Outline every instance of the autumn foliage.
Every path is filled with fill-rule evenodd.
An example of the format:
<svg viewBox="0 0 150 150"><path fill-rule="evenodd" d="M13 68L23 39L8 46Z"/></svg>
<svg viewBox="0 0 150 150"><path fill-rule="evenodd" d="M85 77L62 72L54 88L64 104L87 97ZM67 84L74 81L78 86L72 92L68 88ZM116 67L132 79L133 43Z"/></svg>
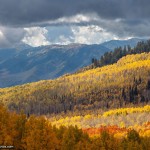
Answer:
<svg viewBox="0 0 150 150"><path fill-rule="evenodd" d="M28 118L22 111L19 115L14 112L9 112L4 106L0 106L0 145L10 145L14 146L16 150L57 150L96 150L102 149L107 150L117 150L132 149L134 146L134 149L147 150L150 146L149 139L150 141L150 133L147 137L146 135L142 136L139 132L133 129L121 128L117 126L107 126L96 129L93 128L89 129L80 129L76 126L67 126L69 127L62 126L58 127L51 125L50 121L45 117L41 117L31 116ZM116 136L116 133L121 133L126 134L123 136ZM147 129L150 127L148 122L144 125Z"/></svg>

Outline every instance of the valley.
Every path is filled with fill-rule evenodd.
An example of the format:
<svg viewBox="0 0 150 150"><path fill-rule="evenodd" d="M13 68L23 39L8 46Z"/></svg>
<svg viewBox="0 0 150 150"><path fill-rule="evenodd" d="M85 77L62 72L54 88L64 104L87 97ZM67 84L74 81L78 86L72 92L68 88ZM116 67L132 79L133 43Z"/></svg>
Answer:
<svg viewBox="0 0 150 150"><path fill-rule="evenodd" d="M0 150L6 150L10 149L17 150L150 150L150 16L150 0L127 0L123 1L115 0L1 0L0 3Z"/></svg>

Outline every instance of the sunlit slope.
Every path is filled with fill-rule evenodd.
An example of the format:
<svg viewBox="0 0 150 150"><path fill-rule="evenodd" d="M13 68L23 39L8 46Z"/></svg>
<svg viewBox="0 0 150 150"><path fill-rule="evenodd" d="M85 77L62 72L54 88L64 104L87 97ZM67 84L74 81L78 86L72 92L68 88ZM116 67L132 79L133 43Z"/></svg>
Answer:
<svg viewBox="0 0 150 150"><path fill-rule="evenodd" d="M122 107L133 104L138 105L142 103L145 104L149 102L150 98L150 84L149 80L150 74L150 53L141 53L143 54L129 55L121 59L115 64L107 66L86 71L81 73L63 76L55 80L42 81L9 88L0 89L0 100L5 104L11 109L19 111L19 110L24 109L26 113L46 114L49 113L58 113L62 111L66 112L68 110L72 111L76 110L85 109L93 109L118 107Z"/></svg>

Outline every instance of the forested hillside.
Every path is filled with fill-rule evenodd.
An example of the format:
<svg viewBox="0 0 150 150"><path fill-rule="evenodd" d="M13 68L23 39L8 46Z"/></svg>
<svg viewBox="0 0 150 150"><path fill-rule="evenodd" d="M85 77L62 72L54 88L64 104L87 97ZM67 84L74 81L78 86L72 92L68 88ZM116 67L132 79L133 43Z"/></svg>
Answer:
<svg viewBox="0 0 150 150"><path fill-rule="evenodd" d="M10 110L14 110L19 111L23 109L27 115L33 114L47 114L64 112L71 111L90 110L103 109L115 108L148 104L150 100L150 53L141 53L143 54L129 55L124 57L117 62L117 63L99 68L89 70L84 72L61 77L55 80L42 81L9 88L0 89L0 96L1 102L7 106Z"/></svg>

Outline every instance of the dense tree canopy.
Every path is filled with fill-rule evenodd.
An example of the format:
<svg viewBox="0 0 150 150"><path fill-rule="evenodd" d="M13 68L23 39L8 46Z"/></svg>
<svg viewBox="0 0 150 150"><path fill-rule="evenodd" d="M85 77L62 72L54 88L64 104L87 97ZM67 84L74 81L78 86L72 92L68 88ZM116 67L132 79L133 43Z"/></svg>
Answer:
<svg viewBox="0 0 150 150"><path fill-rule="evenodd" d="M52 126L50 122L43 116L39 117L31 116L28 119L22 112L19 114L13 113L8 111L4 106L0 106L0 145L4 145L8 146L9 145L13 146L17 150L57 150L93 150L97 150L101 149L108 150L118 150L128 149L134 149L132 148L143 150L147 150L150 146L149 139L150 141L150 136L142 136L135 130L127 130L127 137L118 138L120 137L115 137L113 132L110 131L118 128L112 127L107 127L109 128L104 127L98 131L99 135L95 137L90 137L85 130L79 129L76 125L75 127L71 126L67 127L61 125L58 129L56 126ZM119 127L116 132L116 134L119 130ZM125 129L121 129L121 131Z"/></svg>

